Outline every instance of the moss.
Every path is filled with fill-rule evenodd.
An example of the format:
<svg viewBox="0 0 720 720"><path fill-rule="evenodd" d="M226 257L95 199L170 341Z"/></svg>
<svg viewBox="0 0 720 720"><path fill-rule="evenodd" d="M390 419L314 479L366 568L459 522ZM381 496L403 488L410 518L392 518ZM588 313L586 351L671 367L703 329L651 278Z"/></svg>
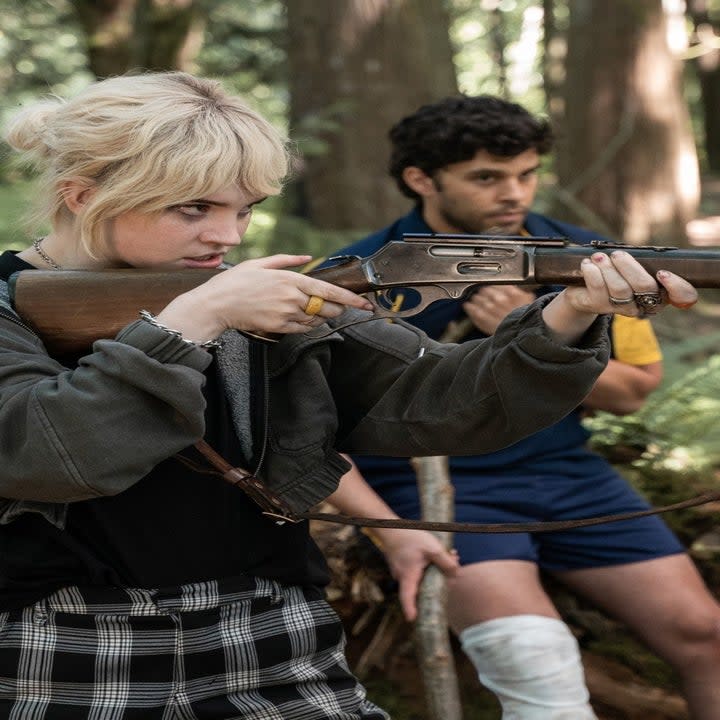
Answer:
<svg viewBox="0 0 720 720"><path fill-rule="evenodd" d="M676 675L669 665L651 653L642 645L631 636L614 633L599 639L589 640L583 643L589 651L615 660L629 668L641 678L653 686L672 691L679 691L679 683Z"/></svg>
<svg viewBox="0 0 720 720"><path fill-rule="evenodd" d="M421 686L399 688L397 684L378 676L363 681L369 698L391 715L392 720L427 720L427 708ZM497 701L491 693L480 686L475 679L473 687L463 687L461 691L463 698L462 706L463 720L498 720L501 716Z"/></svg>

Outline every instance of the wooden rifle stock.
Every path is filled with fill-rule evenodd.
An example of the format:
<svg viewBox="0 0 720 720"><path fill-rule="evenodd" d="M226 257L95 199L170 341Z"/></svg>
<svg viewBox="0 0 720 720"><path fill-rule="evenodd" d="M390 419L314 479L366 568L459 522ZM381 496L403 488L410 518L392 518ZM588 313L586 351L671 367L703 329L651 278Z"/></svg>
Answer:
<svg viewBox="0 0 720 720"><path fill-rule="evenodd" d="M122 328L137 319L142 308L156 315L173 299L208 280L220 270L191 269L174 272L133 269L96 271L66 270L29 270L13 274L10 279L9 288L14 308L23 321L41 338L52 355L76 354L87 350L96 339L114 338Z"/></svg>
<svg viewBox="0 0 720 720"><path fill-rule="evenodd" d="M141 269L113 269L98 271L68 270L32 270L15 273L9 280L10 295L15 310L26 325L42 338L49 352L54 355L76 354L86 351L96 339L115 337L122 328L138 318L138 310L145 309L156 315L175 297L196 287L223 270L190 269L181 271L161 271ZM530 249L517 250L526 254L527 273L521 277L515 275L504 278L502 270L487 277L480 278L449 271L439 279L435 264L443 262L417 247L418 262L414 279L385 285L380 274L372 275L373 261L383 250L368 258L349 258L337 265L309 271L309 275L360 293L370 293L369 297L395 287L412 287L421 292L434 293L433 300L442 297L460 298L469 294L474 286L485 284L577 285L583 282L580 266L581 259L597 252L612 253L618 246L596 246L534 247L525 239ZM702 250L622 246L652 275L660 269L669 270L685 278L697 288L720 288L720 250ZM451 268L454 261L445 260L444 268ZM432 275L435 270L433 279L425 279L424 274ZM457 265L469 265L465 260ZM379 315L384 311L378 304Z"/></svg>

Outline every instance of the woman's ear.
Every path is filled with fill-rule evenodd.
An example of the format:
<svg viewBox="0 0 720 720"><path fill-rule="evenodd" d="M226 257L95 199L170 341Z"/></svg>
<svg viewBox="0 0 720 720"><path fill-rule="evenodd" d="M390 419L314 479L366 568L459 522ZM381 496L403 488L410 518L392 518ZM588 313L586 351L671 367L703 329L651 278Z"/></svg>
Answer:
<svg viewBox="0 0 720 720"><path fill-rule="evenodd" d="M61 194L66 206L70 212L76 215L81 212L94 193L95 189L92 183L86 179L78 178L73 178L63 182L61 186Z"/></svg>
<svg viewBox="0 0 720 720"><path fill-rule="evenodd" d="M407 166L402 173L402 177L406 185L419 195L423 197L427 196L435 192L436 188L432 178L421 169L415 166Z"/></svg>

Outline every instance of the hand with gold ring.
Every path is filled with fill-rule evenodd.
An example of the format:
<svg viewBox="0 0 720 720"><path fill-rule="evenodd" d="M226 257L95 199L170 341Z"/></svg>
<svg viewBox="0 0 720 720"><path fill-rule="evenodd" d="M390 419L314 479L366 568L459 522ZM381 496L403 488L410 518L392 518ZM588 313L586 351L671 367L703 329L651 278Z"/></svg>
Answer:
<svg viewBox="0 0 720 720"><path fill-rule="evenodd" d="M325 302L324 298L320 297L317 295L311 295L308 300L304 308L304 313L308 315L313 316L317 315L321 310Z"/></svg>
<svg viewBox="0 0 720 720"><path fill-rule="evenodd" d="M199 341L218 337L225 329L236 329L259 335L275 335L291 333L302 333L340 315L348 309L373 310L374 306L365 298L349 290L289 269L305 264L312 258L302 255L277 255L245 261L214 275L206 282L179 296L157 315L160 322L177 329L186 337Z"/></svg>

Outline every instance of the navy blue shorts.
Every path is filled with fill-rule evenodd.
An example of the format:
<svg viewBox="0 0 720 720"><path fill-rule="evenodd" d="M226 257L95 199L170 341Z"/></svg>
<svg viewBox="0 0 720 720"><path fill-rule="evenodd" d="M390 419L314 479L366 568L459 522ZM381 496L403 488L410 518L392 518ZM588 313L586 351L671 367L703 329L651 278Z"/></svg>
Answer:
<svg viewBox="0 0 720 720"><path fill-rule="evenodd" d="M608 466L601 475L596 472L571 477L546 474L520 477L505 475L472 477L455 474L452 479L455 490L456 520L463 522L491 523L504 522L512 523L574 519L646 509L650 506L630 485ZM658 515L643 518L551 533L513 533L509 534L457 533L453 541L463 565L484 561L511 559L532 561L545 570L559 571L609 566L647 560L684 552L685 548ZM419 518L419 505L416 488L394 486L384 498L402 518Z"/></svg>

